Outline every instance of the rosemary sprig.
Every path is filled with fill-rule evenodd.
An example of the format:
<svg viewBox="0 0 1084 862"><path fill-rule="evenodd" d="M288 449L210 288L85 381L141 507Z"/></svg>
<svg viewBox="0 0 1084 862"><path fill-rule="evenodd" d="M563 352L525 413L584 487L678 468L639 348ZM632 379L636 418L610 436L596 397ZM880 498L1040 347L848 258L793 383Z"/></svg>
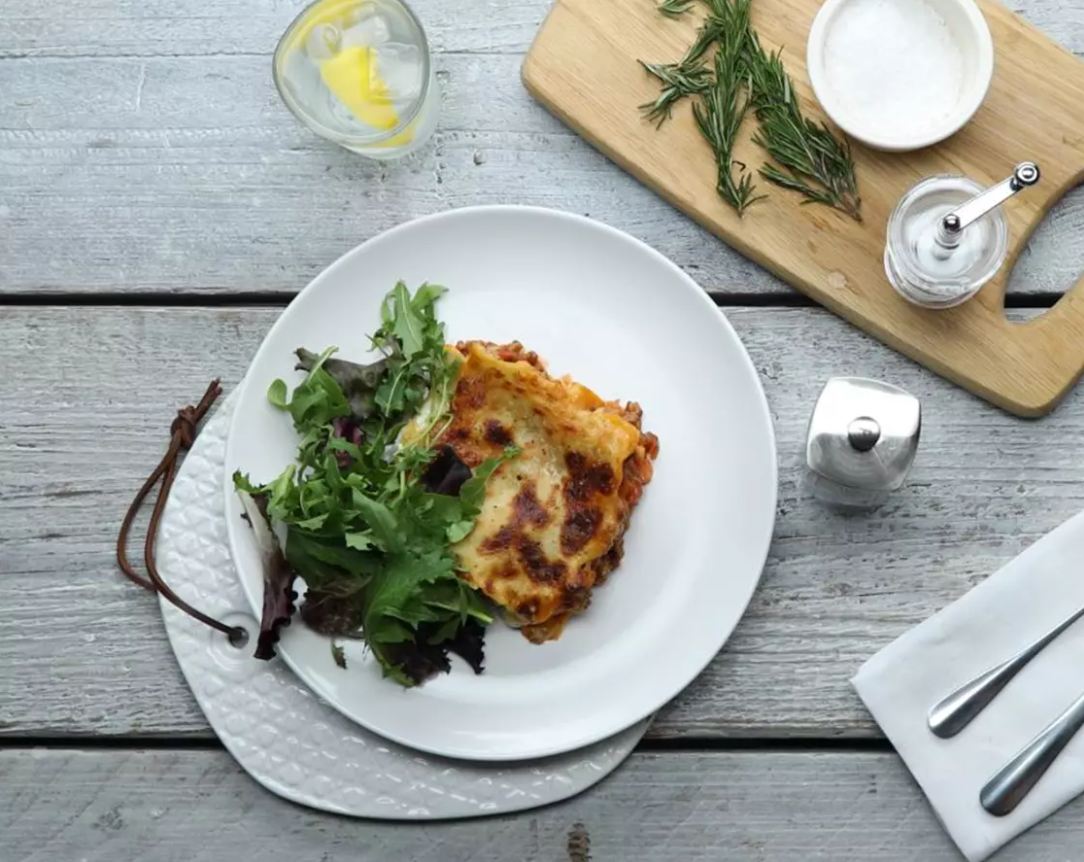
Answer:
<svg viewBox="0 0 1084 862"><path fill-rule="evenodd" d="M714 82L703 96L702 105L694 102L693 115L701 133L708 142L716 158L718 174L716 189L719 195L742 216L748 207L765 196L756 195L752 177L745 165L733 159L733 149L749 103L744 92L743 68L749 25L749 7L751 0L735 0L724 4L717 14L725 15L725 26L718 27L718 46L715 56Z"/></svg>
<svg viewBox="0 0 1084 862"><path fill-rule="evenodd" d="M688 63L684 60L678 63L664 64L651 64L640 61L641 66L650 74L664 84L657 98L640 106L648 120L655 122L658 127L671 117L674 106L686 97L705 94L712 85L712 73L698 61Z"/></svg>
<svg viewBox="0 0 1084 862"><path fill-rule="evenodd" d="M751 102L759 127L753 138L779 166L767 163L759 170L762 177L779 186L799 192L805 199L802 203L818 203L837 208L861 222L860 201L849 142L837 139L825 124L818 124L804 117L793 91L792 83L782 64L780 52L766 53L755 34L750 31L746 64L748 70Z"/></svg>
<svg viewBox="0 0 1084 862"><path fill-rule="evenodd" d="M672 116L673 108L684 98L705 95L713 84L713 73L703 64L703 58L719 36L720 22L710 13L698 30L696 38L677 63L648 63L639 61L643 68L663 84L656 100L639 105L645 116L659 127ZM691 7L693 0L674 0L669 8L673 9L680 4L687 11ZM669 0L665 0L659 8L662 13L674 17L662 8L668 5ZM712 4L721 0L705 0L712 10Z"/></svg>
<svg viewBox="0 0 1084 862"><path fill-rule="evenodd" d="M762 47L748 20L752 0L703 0L708 14L681 60L672 64L640 64L663 85L657 98L640 106L647 118L660 126L671 117L674 107L684 98L694 98L693 113L699 130L712 149L718 168L717 192L740 214L765 195L757 195L746 166L733 160L733 149L745 114L750 107L760 126L752 138L775 161L763 164L758 173L771 183L803 194L804 203L818 203L837 208L861 222L860 199L848 140L836 138L826 124L816 124L803 116L779 52L768 54ZM661 0L658 7L665 16L676 17L688 11L696 0ZM712 70L703 60L714 44L716 51Z"/></svg>

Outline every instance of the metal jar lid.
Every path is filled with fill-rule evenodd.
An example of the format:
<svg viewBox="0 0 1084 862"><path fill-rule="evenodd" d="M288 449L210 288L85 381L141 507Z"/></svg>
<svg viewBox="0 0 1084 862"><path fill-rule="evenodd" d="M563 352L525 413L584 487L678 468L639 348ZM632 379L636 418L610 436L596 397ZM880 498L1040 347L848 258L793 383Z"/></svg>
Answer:
<svg viewBox="0 0 1084 862"><path fill-rule="evenodd" d="M912 466L917 450L921 425L921 408L917 398L900 388L875 380L850 377L840 377L829 380L819 396L809 423L806 454L808 467L816 473L843 486L869 491L893 491L901 486Z"/></svg>

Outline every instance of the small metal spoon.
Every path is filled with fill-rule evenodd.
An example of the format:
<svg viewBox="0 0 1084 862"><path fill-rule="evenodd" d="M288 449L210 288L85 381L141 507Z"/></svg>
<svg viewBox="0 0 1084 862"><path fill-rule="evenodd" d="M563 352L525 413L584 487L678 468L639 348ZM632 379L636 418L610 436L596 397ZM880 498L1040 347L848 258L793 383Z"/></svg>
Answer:
<svg viewBox="0 0 1084 862"><path fill-rule="evenodd" d="M933 733L943 739L951 738L964 729L1006 686L1035 656L1067 629L1084 616L1084 607L1066 620L1011 658L966 683L932 707L928 715L928 726Z"/></svg>
<svg viewBox="0 0 1084 862"><path fill-rule="evenodd" d="M1028 744L985 785L980 793L980 804L991 814L1001 817L1011 813L1029 793L1072 738L1084 724L1084 694Z"/></svg>

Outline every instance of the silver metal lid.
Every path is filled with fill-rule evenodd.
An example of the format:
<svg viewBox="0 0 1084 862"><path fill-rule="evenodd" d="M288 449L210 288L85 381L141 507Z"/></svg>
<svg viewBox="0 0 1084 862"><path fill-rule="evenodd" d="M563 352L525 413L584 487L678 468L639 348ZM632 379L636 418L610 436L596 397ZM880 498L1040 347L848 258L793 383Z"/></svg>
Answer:
<svg viewBox="0 0 1084 862"><path fill-rule="evenodd" d="M817 401L808 427L806 457L809 468L818 474L842 485L869 491L890 491L901 487L912 465L917 451L921 425L921 409L918 399L904 390L879 381L860 378L841 377L828 380Z"/></svg>

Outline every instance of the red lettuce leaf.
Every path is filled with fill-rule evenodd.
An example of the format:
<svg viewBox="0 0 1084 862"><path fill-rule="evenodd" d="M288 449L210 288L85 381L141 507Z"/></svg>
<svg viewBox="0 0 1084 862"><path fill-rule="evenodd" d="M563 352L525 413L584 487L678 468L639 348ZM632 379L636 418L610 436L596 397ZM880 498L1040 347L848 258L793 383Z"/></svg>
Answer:
<svg viewBox="0 0 1084 862"><path fill-rule="evenodd" d="M451 446L443 446L437 456L428 466L420 480L422 485L428 490L433 493L451 496L458 496L463 485L472 478L472 472L469 466L462 461Z"/></svg>
<svg viewBox="0 0 1084 862"><path fill-rule="evenodd" d="M301 617L306 626L318 634L333 637L358 637L363 610L360 594L342 595L322 591L316 588L309 588L300 610Z"/></svg>
<svg viewBox="0 0 1084 862"><path fill-rule="evenodd" d="M266 495L252 495L244 491L238 491L244 510L245 518L252 527L261 558L264 580L262 615L254 658L267 661L276 656L275 646L279 640L281 628L289 624L295 609L297 594L293 587L296 574L288 564L274 535L266 514Z"/></svg>
<svg viewBox="0 0 1084 862"><path fill-rule="evenodd" d="M435 644L428 643L428 639L438 628L432 624L419 625L416 640L390 644L382 644L381 648L390 664L394 664L417 685L440 673L450 672L449 653L459 654L470 665L476 674L482 674L484 667L484 645L485 627L472 618L462 625L451 639Z"/></svg>
<svg viewBox="0 0 1084 862"><path fill-rule="evenodd" d="M375 397L388 363L386 358L364 365L332 357L325 361L323 368L339 386L348 401L352 416L358 419L368 419L375 411ZM297 370L310 371L318 360L319 356L304 348L299 348L294 352L298 359Z"/></svg>

